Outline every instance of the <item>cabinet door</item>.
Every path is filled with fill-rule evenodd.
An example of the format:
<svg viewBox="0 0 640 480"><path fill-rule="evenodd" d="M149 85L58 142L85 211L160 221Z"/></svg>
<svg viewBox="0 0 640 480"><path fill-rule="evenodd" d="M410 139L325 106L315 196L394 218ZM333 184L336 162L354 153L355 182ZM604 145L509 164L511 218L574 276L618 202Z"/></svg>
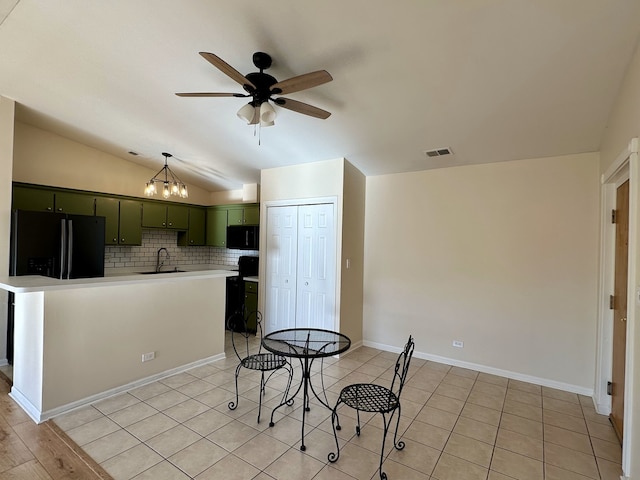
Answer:
<svg viewBox="0 0 640 480"><path fill-rule="evenodd" d="M258 284L256 282L244 281L245 288L244 305L245 318L247 321L247 327L249 331L254 332L257 330L256 319L256 313L258 309L258 301L257 288Z"/></svg>
<svg viewBox="0 0 640 480"><path fill-rule="evenodd" d="M118 241L119 223L119 202L117 198L101 197L96 197L95 204L96 216L105 216L105 245L116 245L120 242Z"/></svg>
<svg viewBox="0 0 640 480"><path fill-rule="evenodd" d="M181 205L166 205L166 216L167 228L183 230L189 230L189 207Z"/></svg>
<svg viewBox="0 0 640 480"><path fill-rule="evenodd" d="M248 206L244 208L243 217L243 221L245 225L259 225L260 218L259 209L259 205L253 206Z"/></svg>
<svg viewBox="0 0 640 480"><path fill-rule="evenodd" d="M124 245L142 245L142 228L141 221L142 211L142 206L141 202L133 200L120 200L119 210L119 244Z"/></svg>
<svg viewBox="0 0 640 480"><path fill-rule="evenodd" d="M48 211L53 212L54 208L54 192L49 190L34 188L19 186L14 186L12 190L12 209L30 210L37 211Z"/></svg>
<svg viewBox="0 0 640 480"><path fill-rule="evenodd" d="M206 245L210 246L225 247L226 243L227 214L228 212L226 208L218 208L214 207L214 208L207 209L206 228Z"/></svg>
<svg viewBox="0 0 640 480"><path fill-rule="evenodd" d="M239 208L229 208L228 211L227 221L229 226L236 225L243 225L243 208Z"/></svg>
<svg viewBox="0 0 640 480"><path fill-rule="evenodd" d="M94 215L95 211L95 198L93 195L69 192L56 192L55 197L55 211L59 213L63 213L81 215Z"/></svg>
<svg viewBox="0 0 640 480"><path fill-rule="evenodd" d="M189 208L189 245L205 245L205 234L206 214L206 210L203 208Z"/></svg>
<svg viewBox="0 0 640 480"><path fill-rule="evenodd" d="M157 228L166 228L166 205L159 203L143 202L142 215L142 227Z"/></svg>

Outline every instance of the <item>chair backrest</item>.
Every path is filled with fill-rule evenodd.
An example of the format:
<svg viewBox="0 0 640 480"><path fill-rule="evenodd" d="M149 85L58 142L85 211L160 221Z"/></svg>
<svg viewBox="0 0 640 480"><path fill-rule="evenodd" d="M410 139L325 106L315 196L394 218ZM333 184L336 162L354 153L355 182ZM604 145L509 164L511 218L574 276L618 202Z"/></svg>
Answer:
<svg viewBox="0 0 640 480"><path fill-rule="evenodd" d="M405 383L414 349L414 341L412 336L410 335L408 340L403 350L399 355L395 365L394 373L390 390L395 393L399 399Z"/></svg>
<svg viewBox="0 0 640 480"><path fill-rule="evenodd" d="M234 351L239 360L247 357L253 353L260 353L261 351L262 330L261 326L262 314L258 311L246 312L244 304L240 310L231 315L227 320L227 329L231 331L231 340ZM257 342L257 352L255 346Z"/></svg>

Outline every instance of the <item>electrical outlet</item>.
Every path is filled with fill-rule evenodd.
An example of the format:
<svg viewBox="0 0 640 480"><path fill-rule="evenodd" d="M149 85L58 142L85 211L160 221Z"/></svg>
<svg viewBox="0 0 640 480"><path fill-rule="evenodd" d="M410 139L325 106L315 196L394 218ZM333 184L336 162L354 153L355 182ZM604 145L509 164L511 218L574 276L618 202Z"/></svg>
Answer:
<svg viewBox="0 0 640 480"><path fill-rule="evenodd" d="M155 352L151 351L153 352L150 352L142 354L142 362L145 362L153 360L155 357Z"/></svg>
<svg viewBox="0 0 640 480"><path fill-rule="evenodd" d="M454 340L452 344L454 348L455 347L458 348L463 348L464 346L464 341Z"/></svg>

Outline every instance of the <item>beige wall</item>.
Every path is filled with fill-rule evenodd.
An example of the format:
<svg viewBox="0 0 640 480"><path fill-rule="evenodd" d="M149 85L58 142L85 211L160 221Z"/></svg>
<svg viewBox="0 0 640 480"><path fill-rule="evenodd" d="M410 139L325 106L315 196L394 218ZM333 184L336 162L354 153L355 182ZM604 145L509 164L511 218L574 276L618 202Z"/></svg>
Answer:
<svg viewBox="0 0 640 480"><path fill-rule="evenodd" d="M337 213L336 230L338 237L338 244L336 249L338 278L336 284L338 293L336 300L339 314L340 330L349 336L354 344L362 340L362 298L364 203L365 177L352 165L343 158L333 160L262 170L261 175L260 197L263 205L273 202L292 200L337 197ZM266 226L266 208L261 208L261 224ZM264 282L261 282L259 298L265 299ZM346 271L346 258L350 258L353 267ZM265 238L266 232L262 231L261 238ZM349 225L344 224L349 220Z"/></svg>
<svg viewBox="0 0 640 480"><path fill-rule="evenodd" d="M15 102L7 98L0 96L0 272L8 275L9 265L10 208L11 204L11 187L13 152ZM7 303L7 292L0 290L0 365L6 364L6 337L7 325L6 321Z"/></svg>
<svg viewBox="0 0 640 480"><path fill-rule="evenodd" d="M601 164L600 169L601 173L605 172L618 156L627 146L631 138L640 136L640 45L629 66L614 107L610 115L601 144Z"/></svg>
<svg viewBox="0 0 640 480"><path fill-rule="evenodd" d="M144 197L143 191L144 185L161 167L161 162L157 169L150 169L95 149L55 134L17 121L15 127L15 141L13 171L13 180L21 182L140 197ZM187 203L206 205L210 204L210 192L188 184L189 196ZM177 197L171 201L183 201Z"/></svg>
<svg viewBox="0 0 640 480"><path fill-rule="evenodd" d="M627 147L632 137L640 137L640 46L628 68L615 104L610 115L608 125L602 140L600 172L605 172ZM629 479L636 480L640 479L640 457L637 453L640 449L640 308L636 302L631 302L628 314L629 321L627 325L627 378L625 389L628 396L625 401L625 412L631 420L625 424L624 436L626 457L625 473ZM636 276L629 281L634 282L640 273L640 231L631 231L629 245L630 259L635 264L631 266L630 275ZM640 206L640 172L637 165L631 165L630 177L631 199L631 208ZM630 288L632 292L640 286L631 284ZM640 212L636 211L636 227L638 227L637 216Z"/></svg>
<svg viewBox="0 0 640 480"><path fill-rule="evenodd" d="M536 378L585 392L593 390L595 359L599 217L598 154L568 156L443 169L367 178L365 235L364 290L364 339L374 343L398 347L403 345L409 332L416 338L416 351ZM464 341L464 349L452 348L452 340Z"/></svg>
<svg viewBox="0 0 640 480"><path fill-rule="evenodd" d="M366 177L349 162L344 161L344 198L342 240L342 259L340 267L341 287L341 329L354 343L363 341L362 326L363 312L364 234L365 202ZM347 259L350 263L347 270Z"/></svg>

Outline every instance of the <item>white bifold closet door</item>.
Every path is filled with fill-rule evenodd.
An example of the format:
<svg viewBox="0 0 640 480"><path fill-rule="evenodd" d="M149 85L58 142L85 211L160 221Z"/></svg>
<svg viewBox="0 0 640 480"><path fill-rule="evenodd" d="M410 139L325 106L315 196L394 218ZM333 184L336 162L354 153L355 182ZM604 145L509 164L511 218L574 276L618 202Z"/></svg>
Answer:
<svg viewBox="0 0 640 480"><path fill-rule="evenodd" d="M303 205L268 207L267 214L267 232L266 255L262 254L266 259L265 316L265 332L269 332L285 328L308 327L327 329L335 330L336 247L336 235L333 204Z"/></svg>

